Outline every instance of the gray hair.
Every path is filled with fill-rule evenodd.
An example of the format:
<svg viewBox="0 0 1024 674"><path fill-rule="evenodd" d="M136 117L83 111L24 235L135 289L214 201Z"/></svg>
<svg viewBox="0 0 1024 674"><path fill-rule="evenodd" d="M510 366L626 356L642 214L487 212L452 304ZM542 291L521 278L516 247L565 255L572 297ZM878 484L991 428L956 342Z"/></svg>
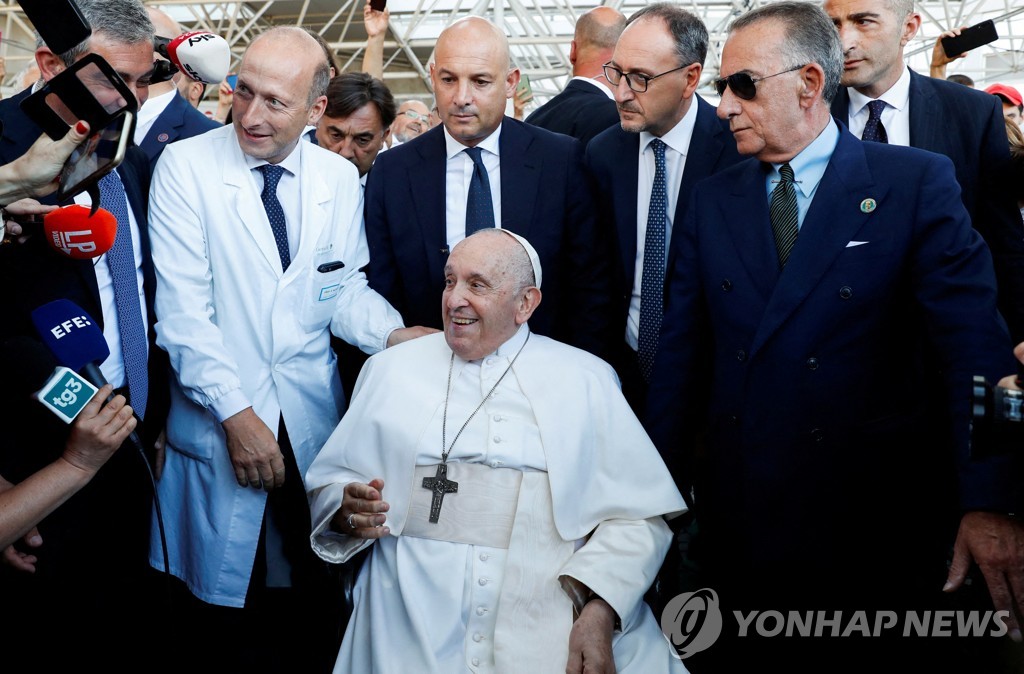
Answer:
<svg viewBox="0 0 1024 674"><path fill-rule="evenodd" d="M823 69L825 76L822 99L829 105L838 93L843 67L843 49L838 33L831 19L822 8L814 4L789 0L784 0L758 7L737 17L729 27L730 35L736 31L764 21L776 21L785 26L783 44L768 46L777 52L789 55L792 66L816 63Z"/></svg>
<svg viewBox="0 0 1024 674"><path fill-rule="evenodd" d="M914 12L914 0L887 0L886 4L891 11L896 15L897 20L902 21L905 17Z"/></svg>
<svg viewBox="0 0 1024 674"><path fill-rule="evenodd" d="M152 42L155 30L145 7L140 0L76 0L76 4L91 27L93 34L102 34L111 38L116 42L130 45L142 42ZM69 67L90 50L90 39L86 39L75 47L59 55L63 63ZM37 47L46 46L37 31L36 37Z"/></svg>
<svg viewBox="0 0 1024 674"><path fill-rule="evenodd" d="M517 294L529 287L537 285L533 264L525 247L507 235L511 232L497 228L485 228L475 232L466 238L481 237L493 237L498 238L511 244L512 248L509 255L505 256L502 262L502 270L515 282L515 293Z"/></svg>
<svg viewBox="0 0 1024 674"><path fill-rule="evenodd" d="M676 53L681 67L695 63L704 64L708 48L709 38L707 30L703 22L695 15L675 4L667 2L659 2L644 7L633 14L626 22L627 26L644 19L660 19L664 21L676 44Z"/></svg>

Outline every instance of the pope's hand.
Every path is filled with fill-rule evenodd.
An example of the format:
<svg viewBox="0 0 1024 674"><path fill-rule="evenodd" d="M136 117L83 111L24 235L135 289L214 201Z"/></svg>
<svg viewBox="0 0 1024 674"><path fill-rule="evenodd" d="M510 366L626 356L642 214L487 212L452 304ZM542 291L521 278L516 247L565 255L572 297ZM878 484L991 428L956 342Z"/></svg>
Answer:
<svg viewBox="0 0 1024 674"><path fill-rule="evenodd" d="M285 465L279 445L273 433L250 407L226 419L222 425L226 435L228 452L233 466L238 484L243 487L247 486L268 491L283 486L285 479Z"/></svg>
<svg viewBox="0 0 1024 674"><path fill-rule="evenodd" d="M331 528L340 533L359 538L370 539L377 539L390 534L390 529L385 525L389 504L382 499L383 479L377 478L366 484L354 482L345 486L341 507L331 520Z"/></svg>
<svg viewBox="0 0 1024 674"><path fill-rule="evenodd" d="M566 668L566 674L615 674L615 666L612 648L612 638L615 622L615 613L613 608L602 599L596 598L586 603L578 618L573 624L569 639L569 656Z"/></svg>

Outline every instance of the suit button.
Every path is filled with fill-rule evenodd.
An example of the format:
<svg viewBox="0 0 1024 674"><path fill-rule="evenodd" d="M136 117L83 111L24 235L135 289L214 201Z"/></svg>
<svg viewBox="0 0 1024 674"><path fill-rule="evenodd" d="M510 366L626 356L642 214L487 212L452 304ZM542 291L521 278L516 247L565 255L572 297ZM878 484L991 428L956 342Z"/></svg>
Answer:
<svg viewBox="0 0 1024 674"><path fill-rule="evenodd" d="M731 291L732 287L732 282L728 279L724 279L721 284L721 287L723 291L727 292Z"/></svg>
<svg viewBox="0 0 1024 674"><path fill-rule="evenodd" d="M734 426L739 426L740 424L740 419L739 417L735 415L731 415L729 418L729 423Z"/></svg>
<svg viewBox="0 0 1024 674"><path fill-rule="evenodd" d="M818 358L812 357L807 359L806 364L807 368L813 371L818 369L819 365Z"/></svg>
<svg viewBox="0 0 1024 674"><path fill-rule="evenodd" d="M816 442L821 442L824 438L823 432L819 429L813 429L810 433L811 438Z"/></svg>
<svg viewBox="0 0 1024 674"><path fill-rule="evenodd" d="M839 294L842 299L846 300L851 298L853 293L852 289L848 286L842 286L839 291Z"/></svg>
<svg viewBox="0 0 1024 674"><path fill-rule="evenodd" d="M743 362L747 359L747 355L745 351L746 350L740 349L736 352L736 357L739 362Z"/></svg>

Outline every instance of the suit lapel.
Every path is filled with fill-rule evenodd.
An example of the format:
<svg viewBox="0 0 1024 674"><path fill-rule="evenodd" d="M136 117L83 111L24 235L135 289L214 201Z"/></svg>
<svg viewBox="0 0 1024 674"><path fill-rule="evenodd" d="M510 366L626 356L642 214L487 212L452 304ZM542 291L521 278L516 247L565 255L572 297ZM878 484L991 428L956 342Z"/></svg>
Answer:
<svg viewBox="0 0 1024 674"><path fill-rule="evenodd" d="M175 93L173 98L161 114L157 117L140 146L150 157L157 153L164 146L176 140L180 135L180 129L184 124L184 110L182 106L187 105L186 101ZM161 142L160 138L162 133L165 137Z"/></svg>
<svg viewBox="0 0 1024 674"><path fill-rule="evenodd" d="M887 191L885 186L875 185L861 143L841 126L841 137L818 187L800 230L799 237L786 266L780 275L751 346L750 352L751 358L793 313L814 289L850 241L873 215L862 211L861 203L866 199L874 199L877 204L881 204Z"/></svg>
<svg viewBox="0 0 1024 674"><path fill-rule="evenodd" d="M942 103L937 98L934 91L927 81L928 79L911 71L909 102L910 128L910 146L942 153L943 149L938 147L936 140L950 131L939 129L938 108Z"/></svg>
<svg viewBox="0 0 1024 674"><path fill-rule="evenodd" d="M537 192L540 188L540 160L530 150L535 139L521 127L521 123L506 117L502 123L499 141L501 174L500 181L502 195L501 218L501 227L515 232L529 239L531 227L535 219L533 215Z"/></svg>
<svg viewBox="0 0 1024 674"><path fill-rule="evenodd" d="M302 270L309 267L301 263L313 260L316 245L328 221L328 204L332 196L320 172L320 167L314 163L315 153L304 147L300 149L301 155L300 171L305 178L300 181L301 189L301 225L297 252L284 276L287 281L300 274ZM305 139L300 137L299 144L305 144Z"/></svg>
<svg viewBox="0 0 1024 674"><path fill-rule="evenodd" d="M447 165L445 139L442 126L438 126L417 139L415 147L417 154L404 169L408 172L404 182L409 186L415 208L409 215L413 220L405 230L410 233L418 233L422 238L428 271L435 269L435 261L440 260L442 265L448 254L446 212L446 177Z"/></svg>
<svg viewBox="0 0 1024 674"><path fill-rule="evenodd" d="M743 166L744 170L739 179L734 181L728 202L719 206L724 215L723 219L737 254L752 281L765 302L769 300L778 278L778 261L768 213L768 205L764 185L765 175L759 161L749 159Z"/></svg>
<svg viewBox="0 0 1024 674"><path fill-rule="evenodd" d="M621 184L611 186L621 197L614 200L616 231L619 241L625 280L632 287L634 276L638 244L637 209L638 205L639 133L626 133L620 129L616 129L615 134L617 145L612 152L608 153L613 175L619 176L617 179Z"/></svg>

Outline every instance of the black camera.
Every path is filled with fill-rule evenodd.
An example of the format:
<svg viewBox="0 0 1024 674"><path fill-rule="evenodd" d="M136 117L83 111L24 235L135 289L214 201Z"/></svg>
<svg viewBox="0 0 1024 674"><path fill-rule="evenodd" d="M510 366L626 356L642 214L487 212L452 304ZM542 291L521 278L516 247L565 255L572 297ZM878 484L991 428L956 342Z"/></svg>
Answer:
<svg viewBox="0 0 1024 674"><path fill-rule="evenodd" d="M996 426L1024 422L1024 391L991 385L983 376L974 376L972 392L972 414L975 425ZM1022 382L1019 375L1018 382Z"/></svg>

